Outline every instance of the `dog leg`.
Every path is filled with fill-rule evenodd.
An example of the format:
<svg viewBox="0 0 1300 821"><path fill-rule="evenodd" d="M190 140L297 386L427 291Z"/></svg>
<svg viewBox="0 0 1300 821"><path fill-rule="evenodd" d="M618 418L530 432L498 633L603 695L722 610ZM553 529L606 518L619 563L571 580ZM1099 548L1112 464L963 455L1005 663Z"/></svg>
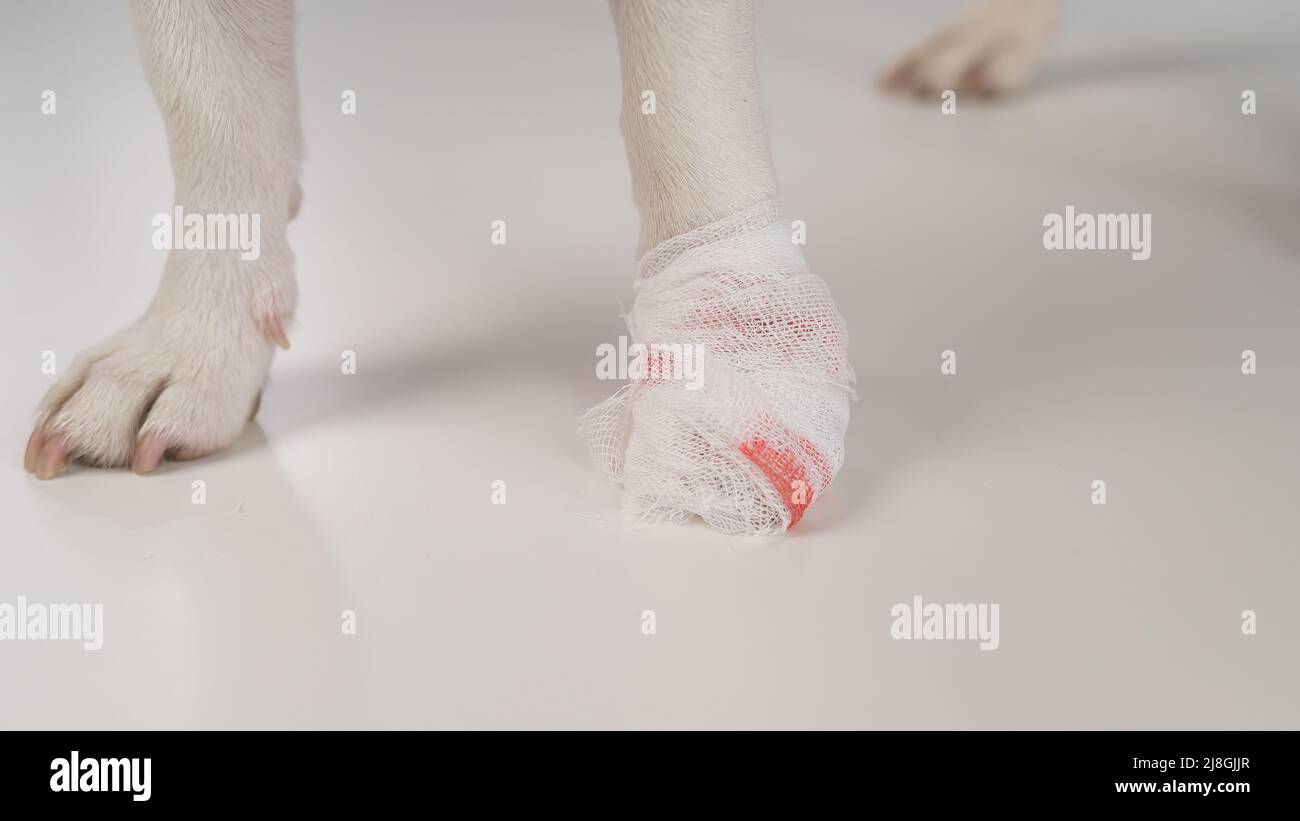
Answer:
<svg viewBox="0 0 1300 821"><path fill-rule="evenodd" d="M795 525L843 463L850 380L845 330L823 282L809 272L773 200L776 186L759 98L751 0L612 0L623 75L622 126L642 228L640 278L629 322L635 342L650 346L650 372L588 413L583 423L593 455L606 473L625 486L625 507L644 521L682 520L694 514L724 533L775 533Z"/></svg>
<svg viewBox="0 0 1300 821"><path fill-rule="evenodd" d="M760 100L754 46L752 0L695 3L688 0L611 0L620 53L623 93L620 121L631 171L633 195L642 223L640 254L664 240L775 197L776 184ZM646 113L646 91L654 94L654 113Z"/></svg>
<svg viewBox="0 0 1300 821"><path fill-rule="evenodd" d="M292 0L132 0L131 11L143 65L165 120L175 181L175 203L187 216L236 215L244 218L257 248L225 239L226 250L210 249L213 233L205 233L205 249L170 250L156 296L140 319L80 356L43 399L25 457L26 469L43 479L55 476L68 460L99 466L131 466L138 472L150 472L163 457L190 459L224 448L237 438L255 411L276 344L288 347L285 335L298 295L285 231L301 197L298 181L302 153L293 47ZM172 225L178 237L187 226Z"/></svg>

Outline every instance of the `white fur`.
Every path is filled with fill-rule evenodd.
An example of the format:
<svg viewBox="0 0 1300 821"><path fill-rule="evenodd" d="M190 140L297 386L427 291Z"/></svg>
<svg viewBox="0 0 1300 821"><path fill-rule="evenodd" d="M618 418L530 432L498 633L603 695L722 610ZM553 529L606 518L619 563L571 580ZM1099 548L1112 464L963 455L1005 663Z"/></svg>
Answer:
<svg viewBox="0 0 1300 821"><path fill-rule="evenodd" d="M642 219L640 254L663 241L776 197L776 185L760 99L754 43L752 0L611 0L622 70L623 100L620 120L631 171L633 195ZM642 93L647 90L655 92L656 113L642 114Z"/></svg>

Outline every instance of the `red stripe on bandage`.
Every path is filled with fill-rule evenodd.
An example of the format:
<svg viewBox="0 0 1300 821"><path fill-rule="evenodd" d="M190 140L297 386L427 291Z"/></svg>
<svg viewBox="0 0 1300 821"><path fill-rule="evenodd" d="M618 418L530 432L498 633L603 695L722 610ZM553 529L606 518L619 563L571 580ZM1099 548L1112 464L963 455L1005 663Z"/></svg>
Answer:
<svg viewBox="0 0 1300 821"><path fill-rule="evenodd" d="M788 450L771 447L765 439L750 439L739 446L740 452L761 470L783 500L790 514L789 530L798 523L811 503L815 494L823 491L829 481L830 472L828 463L819 451L805 438L800 438L799 444L806 457L811 460L821 475L815 491L800 460Z"/></svg>

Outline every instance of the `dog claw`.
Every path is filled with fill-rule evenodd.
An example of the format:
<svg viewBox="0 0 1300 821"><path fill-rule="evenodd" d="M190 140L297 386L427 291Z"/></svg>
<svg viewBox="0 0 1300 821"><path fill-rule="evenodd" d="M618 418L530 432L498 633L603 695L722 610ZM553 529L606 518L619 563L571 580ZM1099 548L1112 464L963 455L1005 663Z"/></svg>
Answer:
<svg viewBox="0 0 1300 821"><path fill-rule="evenodd" d="M38 457L35 471L37 479L46 480L54 478L64 467L68 453L68 442L64 439L59 439L44 445Z"/></svg>
<svg viewBox="0 0 1300 821"><path fill-rule="evenodd" d="M131 466L133 472L140 475L146 474L154 470L162 459L166 448L166 441L155 434L146 434L137 442Z"/></svg>
<svg viewBox="0 0 1300 821"><path fill-rule="evenodd" d="M44 432L44 426L40 425L32 433L27 444L24 459L24 467L27 473L31 473L35 472L39 454L44 444L45 439Z"/></svg>
<svg viewBox="0 0 1300 821"><path fill-rule="evenodd" d="M284 329L283 323L278 313L274 312L269 315L266 322L267 336L285 351L290 350L290 344Z"/></svg>

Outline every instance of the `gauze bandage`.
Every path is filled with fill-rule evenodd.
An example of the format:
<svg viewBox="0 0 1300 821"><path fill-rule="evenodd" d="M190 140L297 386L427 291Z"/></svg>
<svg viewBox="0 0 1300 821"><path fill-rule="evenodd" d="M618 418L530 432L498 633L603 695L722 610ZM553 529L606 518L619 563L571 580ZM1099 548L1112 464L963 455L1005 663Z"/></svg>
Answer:
<svg viewBox="0 0 1300 821"><path fill-rule="evenodd" d="M729 534L777 533L795 525L842 467L853 375L847 359L847 332L823 281L809 271L787 225L782 223L775 203L768 202L656 245L641 261L634 305L628 319L631 338L649 351L637 379L585 414L581 426L595 461L608 476L624 486L624 507L633 518L648 522L681 520L696 514L717 531Z"/></svg>

